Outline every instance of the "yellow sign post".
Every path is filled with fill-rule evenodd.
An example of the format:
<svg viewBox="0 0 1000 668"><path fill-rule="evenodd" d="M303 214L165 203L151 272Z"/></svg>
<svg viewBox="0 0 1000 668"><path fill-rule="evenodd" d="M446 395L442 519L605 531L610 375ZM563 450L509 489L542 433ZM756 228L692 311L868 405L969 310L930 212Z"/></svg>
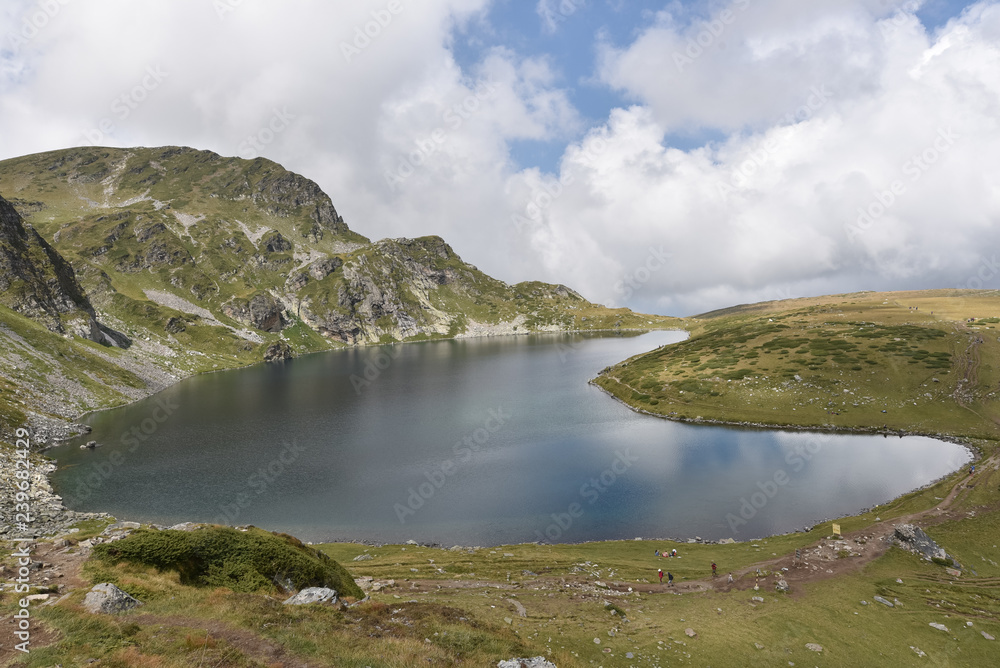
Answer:
<svg viewBox="0 0 1000 668"><path fill-rule="evenodd" d="M841 528L839 524L835 523L832 524L833 535L840 536L841 536Z"/></svg>

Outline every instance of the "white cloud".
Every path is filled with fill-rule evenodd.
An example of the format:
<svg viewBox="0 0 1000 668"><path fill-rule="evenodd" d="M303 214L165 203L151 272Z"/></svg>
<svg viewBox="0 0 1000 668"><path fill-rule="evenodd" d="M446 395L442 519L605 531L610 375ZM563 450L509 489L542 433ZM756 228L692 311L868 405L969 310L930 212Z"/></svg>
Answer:
<svg viewBox="0 0 1000 668"><path fill-rule="evenodd" d="M628 45L604 45L599 76L635 100L566 149L558 175L516 169L508 154L512 140L566 141L586 130L552 62L497 47L471 70L460 70L450 50L456 25L485 21L490 0L401 0L402 11L386 19L387 0L346 3L242 1L222 18L203 0L152 0L139 6L124 0L66 1L43 29L25 43L0 53L0 157L76 145L105 118L115 125L102 144L189 145L233 155L279 111L295 117L262 153L320 182L351 226L370 237L441 234L469 261L506 280L544 279L569 284L594 300L682 314L743 301L848 290L964 285L1000 244L1000 12L996 2L981 2L932 35L910 14L876 0L754 0L744 11L733 1L733 18L694 61L679 67L673 58L704 30L698 20L664 11ZM149 66L168 73L123 120L114 102L143 84ZM699 127L721 134L720 141L687 152L668 147L670 135ZM852 233L861 209L872 208L896 180L906 188L885 211ZM21 2L0 12L0 36L15 34L33 3ZM911 162L950 129L958 136L926 171ZM413 172L390 185L386 180L408 164ZM662 247L672 258L651 271Z"/></svg>
<svg viewBox="0 0 1000 668"><path fill-rule="evenodd" d="M796 31L780 29L747 11L744 24L734 28L726 50L694 63L704 71L687 79L668 60L677 42L663 19L628 47L607 56L604 74L625 82L643 104L613 114L606 128L591 135L580 147L584 152L600 138L609 148L584 159L579 149L567 152L561 175L573 181L525 232L552 276L560 276L596 299L621 302L626 293L617 283L643 266L650 244L663 244L674 256L669 266L656 272L634 292L631 303L681 312L800 293L893 287L958 287L976 272L981 254L1000 246L1000 135L997 122L1000 99L1000 10L995 3L981 3L932 37L911 17L902 16L885 30L861 3L841 3L828 12L802 10ZM727 140L688 153L664 147L664 135L692 122L727 130ZM770 17L787 2L758 2L754 6ZM753 59L742 44L757 45Z"/></svg>

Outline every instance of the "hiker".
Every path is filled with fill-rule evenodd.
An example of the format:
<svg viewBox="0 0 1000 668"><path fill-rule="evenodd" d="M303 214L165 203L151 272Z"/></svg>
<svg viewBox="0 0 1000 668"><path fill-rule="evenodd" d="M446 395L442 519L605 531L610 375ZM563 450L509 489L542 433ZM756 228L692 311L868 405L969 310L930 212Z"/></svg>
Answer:
<svg viewBox="0 0 1000 668"><path fill-rule="evenodd" d="M973 464L970 469L970 476L974 476L975 472L975 465Z"/></svg>
<svg viewBox="0 0 1000 668"><path fill-rule="evenodd" d="M664 575L662 569L658 569L658 574L660 583L662 584L663 576Z"/></svg>
<svg viewBox="0 0 1000 668"><path fill-rule="evenodd" d="M732 584L734 581L733 575L731 572L728 576L728 584Z"/></svg>
<svg viewBox="0 0 1000 668"><path fill-rule="evenodd" d="M672 557L676 557L677 555L677 551L675 547L674 549L672 549L670 556Z"/></svg>
<svg viewBox="0 0 1000 668"><path fill-rule="evenodd" d="M668 578L668 586L672 586L673 581L674 577L669 571L667 574Z"/></svg>
<svg viewBox="0 0 1000 668"><path fill-rule="evenodd" d="M717 575L717 566L715 562L713 561L711 565L713 578L718 576Z"/></svg>

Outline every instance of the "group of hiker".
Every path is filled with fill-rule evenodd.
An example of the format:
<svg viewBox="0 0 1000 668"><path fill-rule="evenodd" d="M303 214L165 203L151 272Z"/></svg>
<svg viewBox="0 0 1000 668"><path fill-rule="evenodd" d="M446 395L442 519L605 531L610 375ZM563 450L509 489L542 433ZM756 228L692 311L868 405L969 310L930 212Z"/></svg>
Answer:
<svg viewBox="0 0 1000 668"><path fill-rule="evenodd" d="M665 551L662 553L658 550L654 551L655 556L662 557L677 557L677 550L673 549L669 553ZM668 580L668 586L673 586L674 575L669 571L666 573ZM712 575L713 578L717 577L717 565L714 561L711 563ZM661 567L658 571L659 582L662 584L664 575L664 571ZM728 583L732 584L735 581L731 572L728 576Z"/></svg>

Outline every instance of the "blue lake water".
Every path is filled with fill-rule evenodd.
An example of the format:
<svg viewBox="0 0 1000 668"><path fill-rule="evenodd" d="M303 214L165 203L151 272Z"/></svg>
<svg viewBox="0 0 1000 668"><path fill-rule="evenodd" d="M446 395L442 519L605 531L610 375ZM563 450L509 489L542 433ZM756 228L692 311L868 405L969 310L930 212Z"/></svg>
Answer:
<svg viewBox="0 0 1000 668"><path fill-rule="evenodd" d="M269 365L190 378L141 403L88 416L98 450L79 450L79 441L49 452L60 463L52 481L70 508L149 522L212 521L286 531L307 540L417 541L469 545L492 545L535 541L568 542L646 537L752 538L791 530L888 501L967 464L971 455L959 446L926 438L812 434L685 425L635 413L586 382L603 368L638 353L683 339L683 332L657 332L635 336L557 334L438 342L336 351Z"/></svg>

